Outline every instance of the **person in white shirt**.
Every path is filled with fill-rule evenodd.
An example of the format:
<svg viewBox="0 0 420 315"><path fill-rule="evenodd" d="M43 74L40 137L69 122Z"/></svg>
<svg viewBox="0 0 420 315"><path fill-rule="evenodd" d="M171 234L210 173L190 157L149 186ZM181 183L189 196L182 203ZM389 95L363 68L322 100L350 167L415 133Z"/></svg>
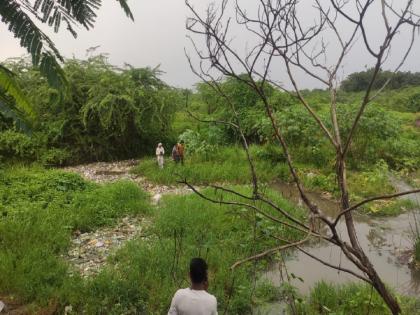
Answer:
<svg viewBox="0 0 420 315"><path fill-rule="evenodd" d="M188 288L178 290L175 294L172 300L168 315L217 315L217 298L207 292L208 286L208 282L207 271L208 267L206 262L200 258L193 258L190 263L190 272L189 274L191 282L191 286Z"/></svg>
<svg viewBox="0 0 420 315"><path fill-rule="evenodd" d="M164 156L165 152L162 143L159 143L156 149L156 152L157 162L160 168L162 169L164 165Z"/></svg>

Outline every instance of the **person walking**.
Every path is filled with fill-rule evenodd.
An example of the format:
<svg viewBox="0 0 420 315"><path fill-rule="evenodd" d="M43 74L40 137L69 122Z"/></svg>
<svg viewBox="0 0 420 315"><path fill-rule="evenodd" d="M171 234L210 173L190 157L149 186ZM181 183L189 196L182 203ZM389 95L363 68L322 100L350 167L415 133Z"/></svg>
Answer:
<svg viewBox="0 0 420 315"><path fill-rule="evenodd" d="M162 143L159 143L156 149L156 153L157 161L159 168L163 169L164 163L164 157L165 151L163 146Z"/></svg>
<svg viewBox="0 0 420 315"><path fill-rule="evenodd" d="M193 258L190 263L190 270L189 275L191 283L190 287L183 289L179 289L175 294L172 300L168 315L217 315L217 298L207 292L208 286L207 263L201 258Z"/></svg>

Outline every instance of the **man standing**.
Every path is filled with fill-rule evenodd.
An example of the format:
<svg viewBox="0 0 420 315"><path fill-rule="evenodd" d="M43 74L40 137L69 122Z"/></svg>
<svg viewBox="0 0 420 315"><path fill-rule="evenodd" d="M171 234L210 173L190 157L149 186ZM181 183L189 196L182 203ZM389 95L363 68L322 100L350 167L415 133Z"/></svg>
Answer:
<svg viewBox="0 0 420 315"><path fill-rule="evenodd" d="M180 160L182 165L184 164L184 154L185 150L184 141L182 140L175 146L177 146L177 150L179 157Z"/></svg>
<svg viewBox="0 0 420 315"><path fill-rule="evenodd" d="M178 144L179 143L175 144L172 150L172 158L175 163L178 163L180 159L179 156L177 146L178 148Z"/></svg>
<svg viewBox="0 0 420 315"><path fill-rule="evenodd" d="M208 286L208 282L207 271L208 267L206 262L200 258L193 258L190 263L190 270L189 274L191 282L191 286L188 288L178 290L174 296L169 310L167 315L217 315L217 301L215 297L207 292Z"/></svg>
<svg viewBox="0 0 420 315"><path fill-rule="evenodd" d="M159 166L159 168L163 169L164 163L164 154L165 152L162 143L159 143L156 149L156 152L157 162Z"/></svg>

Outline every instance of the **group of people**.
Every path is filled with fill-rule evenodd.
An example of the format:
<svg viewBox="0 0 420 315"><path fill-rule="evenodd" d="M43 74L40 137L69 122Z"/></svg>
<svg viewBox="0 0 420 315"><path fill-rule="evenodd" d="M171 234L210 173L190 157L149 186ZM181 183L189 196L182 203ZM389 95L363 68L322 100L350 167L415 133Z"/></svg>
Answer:
<svg viewBox="0 0 420 315"><path fill-rule="evenodd" d="M184 159L185 147L184 142L182 139L181 141L176 143L173 148L171 154L171 156L174 162L177 163L181 162L182 166L184 163ZM162 143L159 143L156 149L156 154L158 166L162 169L164 166L164 157L165 151L163 146Z"/></svg>

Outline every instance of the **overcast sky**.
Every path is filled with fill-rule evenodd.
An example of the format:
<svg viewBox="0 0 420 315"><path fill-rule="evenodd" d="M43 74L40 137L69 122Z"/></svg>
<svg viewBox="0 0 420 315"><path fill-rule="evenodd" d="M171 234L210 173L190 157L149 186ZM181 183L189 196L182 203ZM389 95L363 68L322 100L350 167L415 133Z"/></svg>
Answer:
<svg viewBox="0 0 420 315"><path fill-rule="evenodd" d="M110 63L121 65L125 62L137 67L155 66L160 64L162 70L166 72L163 77L169 84L180 87L190 87L199 80L194 76L189 68L184 52L184 47L189 47L186 37L185 22L188 12L185 5L184 0L131 0L129 3L135 18L134 22L128 19L115 1L105 0L99 12L95 28L89 31L79 28L78 37L76 40L63 28L58 35L47 31L65 57L86 58L86 50L90 47L101 45L97 52L109 54ZM0 60L21 55L26 52L19 46L19 41L8 31L4 24L0 21ZM355 71L359 71L370 65L371 60L361 46L356 47L351 58L345 62L343 73L347 74ZM420 41L417 41L412 53L402 70L420 71ZM367 21L366 26L372 29L371 38L380 37L375 33L382 22L379 15L375 16L371 15ZM403 32L394 46L394 51L401 47L405 47L410 34ZM301 76L301 87L311 88L318 86L315 82ZM242 44L246 46L248 39L252 41L251 35L243 33L237 35ZM309 5L306 9L303 5L303 16L310 21L313 11ZM209 1L206 0L191 0L198 8L203 9ZM390 56L389 66L397 64L397 57ZM286 78L279 72L279 79ZM253 3L251 0L247 0L247 6ZM309 0L304 0L303 3L313 3ZM244 49L238 43L238 49Z"/></svg>

